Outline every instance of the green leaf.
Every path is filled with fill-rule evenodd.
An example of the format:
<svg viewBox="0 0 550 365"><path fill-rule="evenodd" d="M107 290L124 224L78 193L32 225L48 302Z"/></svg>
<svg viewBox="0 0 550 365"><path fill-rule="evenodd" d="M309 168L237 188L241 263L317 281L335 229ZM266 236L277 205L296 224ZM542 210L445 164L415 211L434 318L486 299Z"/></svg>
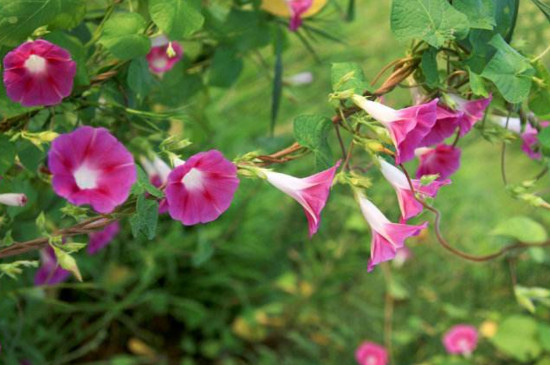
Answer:
<svg viewBox="0 0 550 365"><path fill-rule="evenodd" d="M163 192L154 186L150 181L148 176L142 168L138 165L136 165L137 173L137 179L136 183L132 187L132 191L131 189L132 194L137 195L142 195L146 192L153 196L157 198L163 198L164 196Z"/></svg>
<svg viewBox="0 0 550 365"><path fill-rule="evenodd" d="M133 236L137 238L141 232L147 239L151 240L155 237L158 220L158 209L159 207L157 201L147 199L143 194L138 197L136 205L136 212L130 219L131 228Z"/></svg>
<svg viewBox="0 0 550 365"><path fill-rule="evenodd" d="M201 5L200 0L149 0L149 11L152 19L162 32L168 36L171 40L178 40L190 35L201 28L204 22L204 18L201 12Z"/></svg>
<svg viewBox="0 0 550 365"><path fill-rule="evenodd" d="M513 48L499 35L495 35L489 43L498 51L496 53L486 66L481 75L494 83L504 98L511 103L519 103L525 100L529 95L532 81L532 77L535 73L535 69L531 65L529 60L521 55Z"/></svg>
<svg viewBox="0 0 550 365"><path fill-rule="evenodd" d="M2 175L13 166L15 160L16 152L14 144L12 143L6 135L2 134L0 136L0 156L3 156L0 160L0 175Z"/></svg>
<svg viewBox="0 0 550 365"><path fill-rule="evenodd" d="M120 13L111 17L105 24L102 36L100 38L99 43L106 47L115 57L122 60L126 60L146 55L149 51L151 46L149 38L144 34L146 23L142 16L136 13Z"/></svg>
<svg viewBox="0 0 550 365"><path fill-rule="evenodd" d="M46 155L44 151L42 151L34 145L34 144L27 140L20 140L16 142L17 154L20 160L24 167L33 172L35 172L44 160Z"/></svg>
<svg viewBox="0 0 550 365"><path fill-rule="evenodd" d="M70 29L74 28L79 25L84 18L86 14L87 7L86 4L86 0L60 0L60 4L61 12L55 16L55 17L49 24L49 28L54 29Z"/></svg>
<svg viewBox="0 0 550 365"><path fill-rule="evenodd" d="M283 47L282 30L277 26L274 48L275 56L274 74L272 94L272 104L271 115L270 132L273 137L275 125L279 110L280 106L283 89L283 63L282 59Z"/></svg>
<svg viewBox="0 0 550 365"><path fill-rule="evenodd" d="M299 144L313 151L315 155L316 169L325 169L333 165L332 156L327 140L328 133L332 127L332 121L328 118L317 115L301 115L294 119L294 136Z"/></svg>
<svg viewBox="0 0 550 365"><path fill-rule="evenodd" d="M546 324L540 323L538 324L539 336L539 337L542 348L546 351L550 352L550 326Z"/></svg>
<svg viewBox="0 0 550 365"><path fill-rule="evenodd" d="M524 216L516 216L500 223L492 232L493 235L511 237L521 242L528 243L544 243L547 239L547 233L545 229L542 225L528 217Z"/></svg>
<svg viewBox="0 0 550 365"><path fill-rule="evenodd" d="M550 113L550 73L542 61L538 60L533 64L536 71L535 80L529 96L529 109L538 116L544 116Z"/></svg>
<svg viewBox="0 0 550 365"><path fill-rule="evenodd" d="M474 72L468 67L469 77L470 86L473 93L478 96L488 97L489 93L484 83L484 79L479 75Z"/></svg>
<svg viewBox="0 0 550 365"><path fill-rule="evenodd" d="M524 362L535 359L540 354L542 350L537 338L537 322L532 318L525 316L512 316L505 319L499 326L497 334L491 340L498 349L504 353L520 361Z"/></svg>
<svg viewBox="0 0 550 365"><path fill-rule="evenodd" d="M492 30L496 24L495 15L495 5L493 0L454 0L452 3L455 8L466 15L468 18L471 28L485 29Z"/></svg>
<svg viewBox="0 0 550 365"><path fill-rule="evenodd" d="M442 46L446 41L466 38L470 27L467 16L451 6L447 0L393 0L392 4L391 19L391 27L394 34L399 40L420 39L425 41L432 46L438 48Z"/></svg>
<svg viewBox="0 0 550 365"><path fill-rule="evenodd" d="M129 88L135 93L138 99L142 100L148 95L149 91L154 84L155 80L149 69L148 63L145 58L137 58L131 61L128 71L127 80Z"/></svg>
<svg viewBox="0 0 550 365"><path fill-rule="evenodd" d="M243 60L237 56L235 50L225 46L223 46L216 48L210 69L209 80L209 85L220 87L229 87L237 80L243 68Z"/></svg>
<svg viewBox="0 0 550 365"><path fill-rule="evenodd" d="M549 4L542 0L532 0L543 13L550 22L550 4Z"/></svg>
<svg viewBox="0 0 550 365"><path fill-rule="evenodd" d="M10 278L14 279L23 272L23 268L29 267L33 267L35 268L39 266L39 262L37 261L20 260L22 261L17 261L5 264L0 264L0 278L4 274L9 276Z"/></svg>
<svg viewBox="0 0 550 365"><path fill-rule="evenodd" d="M332 90L336 93L346 93L362 95L365 90L372 90L372 89L366 79L363 70L359 64L351 62L345 62L343 63L333 63L331 67L331 74Z"/></svg>
<svg viewBox="0 0 550 365"><path fill-rule="evenodd" d="M542 152L545 156L550 156L550 127L544 127L546 128L542 128L537 137L538 137L539 144L541 148Z"/></svg>
<svg viewBox="0 0 550 365"><path fill-rule="evenodd" d="M535 311L535 302L548 306L550 306L550 290L545 288L535 287L524 287L517 284L514 289L515 296L519 304L532 313L536 312Z"/></svg>
<svg viewBox="0 0 550 365"><path fill-rule="evenodd" d="M434 47L429 47L422 55L421 64L421 68L424 75L426 83L428 86L433 88L439 84L439 77L437 61L436 56L437 58L437 51Z"/></svg>

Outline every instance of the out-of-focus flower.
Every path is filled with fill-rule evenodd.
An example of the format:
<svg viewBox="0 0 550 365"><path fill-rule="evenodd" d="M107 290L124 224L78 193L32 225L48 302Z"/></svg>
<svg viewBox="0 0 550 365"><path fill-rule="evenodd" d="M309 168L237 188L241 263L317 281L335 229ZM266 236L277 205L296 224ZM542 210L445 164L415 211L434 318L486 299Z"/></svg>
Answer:
<svg viewBox="0 0 550 365"><path fill-rule="evenodd" d="M155 155L152 161L151 161L144 157L140 159L142 165L149 177L151 184L158 188L167 183L169 175L171 171L170 167L161 159ZM166 198L162 198L159 203L159 213L162 214L168 212L168 204Z"/></svg>
<svg viewBox="0 0 550 365"><path fill-rule="evenodd" d="M531 124L527 123L523 132L521 130L521 122L520 118L509 118L501 116L494 118L495 122L504 128L505 128L520 135L522 141L522 145L521 147L525 154L531 158L537 160L541 159L542 153L538 150L539 144L538 137L538 133L537 129L531 126ZM550 122L544 121L540 123L541 127L545 128L549 126Z"/></svg>
<svg viewBox="0 0 550 365"><path fill-rule="evenodd" d="M420 161L416 175L417 178L428 175L440 174L437 180L442 181L446 179L456 171L457 171L460 166L461 151L458 147L454 147L449 145L440 144L434 148L422 148L417 150L417 154L420 160Z"/></svg>
<svg viewBox="0 0 550 365"><path fill-rule="evenodd" d="M484 115L486 109L492 100L492 95L487 98L474 100L468 100L464 99L457 95L453 94L448 94L449 98L456 104L456 109L464 114L462 116L459 120L460 134L461 137L468 133L476 122L482 119Z"/></svg>
<svg viewBox="0 0 550 365"><path fill-rule="evenodd" d="M73 82L76 72L76 65L68 51L45 40L27 41L8 53L3 60L4 70L3 79L7 94L10 99L26 107L55 105L61 103L62 99L70 95L73 87Z"/></svg>
<svg viewBox="0 0 550 365"><path fill-rule="evenodd" d="M132 185L136 181L137 175L133 157L130 153L110 132L103 128L94 128L85 126L77 129L70 133L63 134L54 140L48 155L48 166L53 175L52 183L54 191L59 195L65 198L71 203L77 205L90 204L98 213L110 213L127 199Z"/></svg>
<svg viewBox="0 0 550 365"><path fill-rule="evenodd" d="M456 130L459 124L459 122L463 117L463 113L452 111L438 105L436 109L436 122L428 133L419 144L418 147L432 146L440 143L452 135Z"/></svg>
<svg viewBox="0 0 550 365"><path fill-rule="evenodd" d="M478 333L476 328L470 325L460 324L452 327L450 330L446 332L443 338L443 343L448 353L453 354L460 354L466 356L470 356L477 346L478 340Z"/></svg>
<svg viewBox="0 0 550 365"><path fill-rule="evenodd" d="M359 365L386 365L388 362L388 356L387 352L385 348L373 342L365 341L356 349L355 356L356 360Z"/></svg>
<svg viewBox="0 0 550 365"><path fill-rule="evenodd" d="M103 228L103 230L95 232L89 234L89 243L87 247L87 253L91 255L95 254L102 249L116 237L120 230L120 225L118 221L116 221Z"/></svg>
<svg viewBox="0 0 550 365"><path fill-rule="evenodd" d="M206 152L201 152L190 157L184 164L177 167L169 174L167 186L165 191L171 217L180 221L185 225L191 225L213 221L229 208L239 183L236 166L228 160L217 149Z"/></svg>
<svg viewBox="0 0 550 365"><path fill-rule="evenodd" d="M335 166L323 171L305 178L298 178L285 174L275 172L265 169L261 170L266 177L268 182L281 191L288 195L302 205L308 221L309 235L311 237L317 232L320 224L320 216L323 209L327 202L336 171L340 164L340 160Z"/></svg>
<svg viewBox="0 0 550 365"><path fill-rule="evenodd" d="M418 235L420 231L427 227L427 222L417 226L402 224L391 223L377 207L360 192L355 193L363 215L371 229L371 257L368 264L368 272L372 271L375 266L382 262L392 260L395 256L398 249L404 247L404 241L409 237Z"/></svg>
<svg viewBox="0 0 550 365"><path fill-rule="evenodd" d="M292 85L303 85L312 83L314 79L313 74L312 72L306 71L307 72L302 72L291 76L285 79L286 82Z"/></svg>
<svg viewBox="0 0 550 365"><path fill-rule="evenodd" d="M414 157L414 150L417 148L424 138L432 129L437 119L437 105L438 99L431 100L431 102L398 110L393 109L380 103L371 101L359 95L353 95L353 102L368 113L388 129L391 138L396 148L396 154L395 158L397 164L409 161Z"/></svg>
<svg viewBox="0 0 550 365"><path fill-rule="evenodd" d="M312 5L314 0L285 0L289 8L291 16L290 21L289 28L291 31L295 31L301 26L303 21L302 19L303 15L307 12Z"/></svg>
<svg viewBox="0 0 550 365"><path fill-rule="evenodd" d="M158 74L163 74L163 73L171 70L178 61L180 61L183 56L183 47L176 41L170 42L166 36L162 35L152 39L152 47L146 57L151 71Z"/></svg>
<svg viewBox="0 0 550 365"><path fill-rule="evenodd" d="M400 208L402 215L401 219L402 223L413 217L414 217L421 213L423 209L423 205L415 199L415 195L411 188L406 176L401 170L387 162L383 159L379 157L379 161L382 173L386 179L392 186L396 192ZM427 185L422 185L420 181L421 180L413 179L411 181L414 191L424 197L435 197L438 191L441 186L450 184L450 180L434 181Z"/></svg>
<svg viewBox="0 0 550 365"><path fill-rule="evenodd" d="M413 255L412 250L411 250L406 246L401 247L403 248L398 249L394 258L392 262L395 267L402 267L405 263L411 259Z"/></svg>
<svg viewBox="0 0 550 365"><path fill-rule="evenodd" d="M479 331L482 336L487 338L491 338L495 336L498 330L498 325L495 321L487 320L482 323Z"/></svg>
<svg viewBox="0 0 550 365"><path fill-rule="evenodd" d="M0 204L2 204L10 206L17 206L21 207L27 204L27 197L25 194L21 193L3 193L5 194L0 194Z"/></svg>
<svg viewBox="0 0 550 365"><path fill-rule="evenodd" d="M38 286L41 285L54 285L60 283L64 281L70 276L70 272L60 267L57 261L54 250L49 246L48 246L40 251L41 259L41 265L35 275L34 284Z"/></svg>

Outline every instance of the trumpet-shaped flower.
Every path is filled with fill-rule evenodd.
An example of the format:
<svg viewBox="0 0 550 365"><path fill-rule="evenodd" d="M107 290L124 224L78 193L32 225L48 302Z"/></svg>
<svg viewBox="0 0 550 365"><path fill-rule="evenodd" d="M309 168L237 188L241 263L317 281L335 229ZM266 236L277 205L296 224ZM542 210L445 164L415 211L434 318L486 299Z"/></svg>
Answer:
<svg viewBox="0 0 550 365"><path fill-rule="evenodd" d="M492 95L487 98L474 100L468 100L464 99L457 95L453 94L449 94L450 99L457 105L457 110L463 113L462 117L460 118L458 123L460 128L460 135L461 137L468 133L476 122L482 119L484 115L486 109L492 100Z"/></svg>
<svg viewBox="0 0 550 365"><path fill-rule="evenodd" d="M3 60L4 68L3 79L7 94L10 99L27 107L36 106L46 106L59 104L64 98L70 95L73 87L73 82L76 72L76 65L68 51L56 45L44 40L38 40L25 42L7 54Z"/></svg>
<svg viewBox="0 0 550 365"><path fill-rule="evenodd" d="M414 106L399 110L395 110L380 103L374 102L358 95L354 95L353 99L355 103L388 129L391 138L396 148L396 154L395 158L397 164L409 161L414 157L414 151L431 131L437 119L437 98L428 103Z"/></svg>
<svg viewBox="0 0 550 365"><path fill-rule="evenodd" d="M427 228L427 222L417 226L402 224L391 223L378 208L361 193L356 194L363 215L371 229L371 256L368 265L368 272L372 271L376 265L382 262L392 260L396 255L397 250L404 247L404 241L409 237L418 235L422 229Z"/></svg>
<svg viewBox="0 0 550 365"><path fill-rule="evenodd" d="M423 209L423 205L415 199L414 193L411 188L406 176L401 170L381 158L379 158L382 173L386 179L392 186L396 192L401 212L401 221L403 222L421 213ZM440 187L444 185L450 184L450 180L434 181L427 185L422 185L420 180L412 179L411 182L415 192L424 197L435 197Z"/></svg>
<svg viewBox="0 0 550 365"><path fill-rule="evenodd" d="M57 261L53 247L48 246L40 251L41 259L41 265L35 275L34 281L35 285L54 285L64 281L70 276L70 272L60 267Z"/></svg>
<svg viewBox="0 0 550 365"><path fill-rule="evenodd" d="M95 254L102 249L114 239L120 230L120 225L118 221L115 221L104 228L100 231L94 232L89 234L89 243L87 247L87 253L91 255Z"/></svg>
<svg viewBox="0 0 550 365"><path fill-rule="evenodd" d="M151 184L158 188L167 183L169 175L171 171L170 167L161 159L157 156L151 161L145 158L141 158L141 163L149 177ZM168 212L168 204L166 198L162 198L159 203L159 213L162 214Z"/></svg>
<svg viewBox="0 0 550 365"><path fill-rule="evenodd" d="M453 134L459 125L459 121L463 118L463 113L452 111L440 106L437 106L436 111L436 121L431 129L419 144L418 147L432 146L442 142Z"/></svg>
<svg viewBox="0 0 550 365"><path fill-rule="evenodd" d="M239 184L236 166L228 160L217 149L193 155L183 164L175 168L169 175L166 190L165 189L169 212L172 218L180 221L185 225L194 225L200 223L206 223L216 219L229 208Z"/></svg>
<svg viewBox="0 0 550 365"><path fill-rule="evenodd" d="M467 356L471 355L474 350L476 349L478 341L478 332L476 328L470 325L461 324L453 327L447 332L445 334L443 338L443 343L445 347L447 352L451 354L459 354Z"/></svg>
<svg viewBox="0 0 550 365"><path fill-rule="evenodd" d="M21 207L27 204L27 197L25 194L21 193L3 193L5 194L0 194L0 204L11 206L17 206Z"/></svg>
<svg viewBox="0 0 550 365"><path fill-rule="evenodd" d="M359 365L385 365L389 362L387 352L385 348L375 343L371 342L365 341L356 349L355 356L356 360Z"/></svg>
<svg viewBox="0 0 550 365"><path fill-rule="evenodd" d="M180 61L183 56L183 48L178 42L174 41L170 42L166 36L161 35L152 39L152 47L146 57L151 71L158 74L163 74L163 73L171 70L178 61Z"/></svg>
<svg viewBox="0 0 550 365"><path fill-rule="evenodd" d="M305 178L298 178L285 174L274 172L266 169L262 169L263 174L265 174L267 181L272 185L298 202L303 208L307 218L310 238L317 232L320 225L321 213L327 202L336 171L340 164L339 160L336 165L328 169Z"/></svg>
<svg viewBox="0 0 550 365"><path fill-rule="evenodd" d="M303 21L302 18L303 14L307 12L313 4L313 0L285 0L289 9L291 15L289 27L290 31L295 31L301 26Z"/></svg>
<svg viewBox="0 0 550 365"><path fill-rule="evenodd" d="M129 151L112 135L105 128L94 128L86 126L77 129L70 133L60 135L53 142L48 155L48 166L53 175L52 184L55 192L73 204L77 205L90 204L98 213L109 213L128 198L132 184L136 181L137 175L134 160Z"/></svg>
<svg viewBox="0 0 550 365"><path fill-rule="evenodd" d="M433 175L438 174L439 176L437 180L442 181L446 179L456 171L457 171L460 166L461 151L458 147L454 147L449 145L440 144L434 148L422 148L417 151L420 161L416 174L417 178L427 175Z"/></svg>
<svg viewBox="0 0 550 365"><path fill-rule="evenodd" d="M542 154L539 150L538 131L536 128L532 127L530 123L527 123L523 132L521 130L521 122L520 118L515 118L499 117L495 119L497 123L504 128L506 128L511 131L519 134L522 140L522 145L521 147L524 153L532 159L537 160L542 158ZM544 121L540 123L541 127L545 128L549 126L550 122Z"/></svg>

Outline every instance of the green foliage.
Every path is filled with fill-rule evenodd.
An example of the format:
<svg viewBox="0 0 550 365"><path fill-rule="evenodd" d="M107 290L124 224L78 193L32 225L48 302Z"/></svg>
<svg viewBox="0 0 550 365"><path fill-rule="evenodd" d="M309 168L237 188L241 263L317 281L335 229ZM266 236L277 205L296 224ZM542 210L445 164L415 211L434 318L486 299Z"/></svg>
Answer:
<svg viewBox="0 0 550 365"><path fill-rule="evenodd" d="M144 195L140 195L137 200L136 205L136 213L130 218L130 222L133 236L136 238L142 233L147 239L151 240L156 237L156 233L158 218L158 213L159 205L157 201L147 199Z"/></svg>
<svg viewBox="0 0 550 365"><path fill-rule="evenodd" d="M391 24L392 30L398 40L408 40L414 38L423 40L435 48L439 48L444 45L446 41L465 38L467 36L470 26L467 16L450 5L448 1L444 0L393 0L392 5Z"/></svg>
<svg viewBox="0 0 550 365"><path fill-rule="evenodd" d="M294 136L299 144L313 151L315 155L315 165L318 170L327 168L333 165L331 151L327 139L328 132L332 128L332 124L331 120L325 117L317 115L300 115L294 121Z"/></svg>
<svg viewBox="0 0 550 365"><path fill-rule="evenodd" d="M370 90L372 89L367 81L362 69L360 65L356 63L342 62L344 63L333 63L331 66L331 79L333 92L345 95L362 94L366 90Z"/></svg>
<svg viewBox="0 0 550 365"><path fill-rule="evenodd" d="M199 0L149 0L149 12L153 20L160 30L170 38L174 40L178 40L190 35L199 30L202 26L204 22L204 18L201 12L201 5Z"/></svg>
<svg viewBox="0 0 550 365"><path fill-rule="evenodd" d="M539 342L537 338L538 330L536 321L530 317L517 315L506 318L499 326L497 334L491 340L494 345L501 351L506 354L521 362L526 362L537 358L542 350Z"/></svg>
<svg viewBox="0 0 550 365"><path fill-rule="evenodd" d="M550 73L541 61L539 60L533 63L536 70L535 76L531 92L529 96L529 107L531 111L540 116L544 116L550 113Z"/></svg>
<svg viewBox="0 0 550 365"><path fill-rule="evenodd" d="M428 87L436 87L439 83L439 77L437 61L437 51L434 47L430 47L422 54L421 67L423 73Z"/></svg>
<svg viewBox="0 0 550 365"><path fill-rule="evenodd" d="M491 233L495 235L505 236L513 238L520 242L531 243L542 243L546 241L548 237L546 230L541 224L528 217L523 216L511 217L505 221L500 223Z"/></svg>
<svg viewBox="0 0 550 365"><path fill-rule="evenodd" d="M492 30L496 24L495 15L495 3L491 0L455 0L452 4L456 9L465 14L468 18L470 27L472 28Z"/></svg>
<svg viewBox="0 0 550 365"><path fill-rule="evenodd" d="M239 76L243 68L243 61L237 54L235 49L228 47L219 47L216 51L212 60L209 77L209 85L219 87L228 87L235 83Z"/></svg>
<svg viewBox="0 0 550 365"><path fill-rule="evenodd" d="M146 25L146 21L139 14L133 13L122 13L113 15L106 23L102 35L99 42L108 49L113 55L113 56L122 60L126 60L146 55L151 47L149 38L144 33Z"/></svg>

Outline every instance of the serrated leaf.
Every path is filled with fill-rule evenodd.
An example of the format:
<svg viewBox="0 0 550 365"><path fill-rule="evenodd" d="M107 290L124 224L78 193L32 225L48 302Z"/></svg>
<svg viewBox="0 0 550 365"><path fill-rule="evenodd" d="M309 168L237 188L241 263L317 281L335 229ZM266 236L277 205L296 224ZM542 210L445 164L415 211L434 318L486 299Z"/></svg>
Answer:
<svg viewBox="0 0 550 365"><path fill-rule="evenodd" d="M332 155L327 140L328 133L332 126L332 121L328 118L317 115L301 115L294 119L294 136L299 144L313 151L315 155L316 167L318 169L326 169L332 165Z"/></svg>
<svg viewBox="0 0 550 365"><path fill-rule="evenodd" d="M535 73L535 69L531 65L529 60L521 55L504 40L501 36L497 34L488 43L498 51L496 53L486 66L481 75L486 78L492 81L506 100L511 103L519 103L528 98L532 82L532 77Z"/></svg>
<svg viewBox="0 0 550 365"><path fill-rule="evenodd" d="M495 15L495 7L494 0L454 0L452 3L455 8L466 15L468 18L471 28L485 29L492 30L496 24Z"/></svg>
<svg viewBox="0 0 550 365"><path fill-rule="evenodd" d="M133 236L137 238L141 232L147 239L151 240L155 237L158 220L158 210L159 206L157 201L146 199L145 195L140 195L137 200L136 207L136 212L130 219L131 228Z"/></svg>
<svg viewBox="0 0 550 365"><path fill-rule="evenodd" d="M524 216L517 216L500 223L492 232L493 235L497 235L511 237L521 242L528 243L544 243L547 239L547 233L545 229L542 225L528 217Z"/></svg>
<svg viewBox="0 0 550 365"><path fill-rule="evenodd" d="M110 18L105 24L103 33L98 42L106 47L115 57L124 60L135 58L140 56L144 56L149 52L151 45L149 38L144 34L146 23L142 16L136 13L118 13Z"/></svg>
<svg viewBox="0 0 550 365"><path fill-rule="evenodd" d="M433 47L438 48L442 46L446 41L466 38L470 27L467 16L451 6L447 0L393 0L392 4L391 19L391 27L394 34L399 40L420 39L425 41Z"/></svg>
<svg viewBox="0 0 550 365"><path fill-rule="evenodd" d="M201 28L204 22L204 18L201 12L201 4L199 0L149 0L149 12L153 21L171 40L179 40L194 33Z"/></svg>

